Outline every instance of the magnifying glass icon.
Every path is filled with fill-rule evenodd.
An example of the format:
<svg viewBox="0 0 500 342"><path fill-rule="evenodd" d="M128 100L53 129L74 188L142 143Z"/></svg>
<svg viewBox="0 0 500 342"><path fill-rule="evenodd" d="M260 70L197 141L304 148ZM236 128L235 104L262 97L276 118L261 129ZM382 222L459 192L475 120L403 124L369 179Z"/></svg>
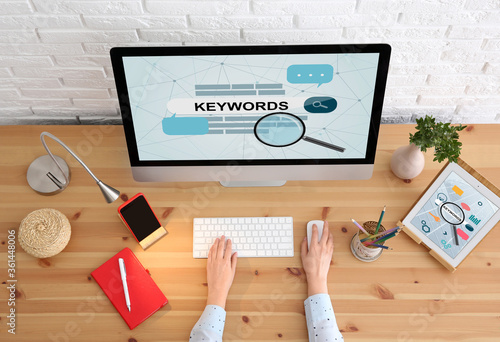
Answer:
<svg viewBox="0 0 500 342"><path fill-rule="evenodd" d="M312 104L313 107L318 108L319 108L319 107L328 109L328 107L324 105L319 101L314 101Z"/></svg>
<svg viewBox="0 0 500 342"><path fill-rule="evenodd" d="M305 124L299 117L289 113L283 112L276 112L264 116L257 121L254 127L254 134L259 141L266 145L276 147L284 147L292 145L302 140L327 148L340 152L344 152L345 148L319 140L305 136Z"/></svg>
<svg viewBox="0 0 500 342"><path fill-rule="evenodd" d="M440 207L440 213L444 220L451 225L452 224L455 243L455 245L459 245L458 239L457 230L456 226L462 224L465 219L465 214L458 204L451 202L444 202Z"/></svg>

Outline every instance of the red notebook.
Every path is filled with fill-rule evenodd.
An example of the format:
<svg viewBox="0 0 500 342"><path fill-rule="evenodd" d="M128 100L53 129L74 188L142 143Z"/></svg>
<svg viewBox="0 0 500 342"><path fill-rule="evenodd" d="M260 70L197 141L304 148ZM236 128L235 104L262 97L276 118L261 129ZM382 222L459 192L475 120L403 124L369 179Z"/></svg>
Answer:
<svg viewBox="0 0 500 342"><path fill-rule="evenodd" d="M94 278L99 285L128 325L130 329L133 329L166 304L168 300L134 254L129 248L125 248L91 273ZM126 303L120 272L118 259L123 257L127 275L127 282L130 299L131 310L129 313Z"/></svg>

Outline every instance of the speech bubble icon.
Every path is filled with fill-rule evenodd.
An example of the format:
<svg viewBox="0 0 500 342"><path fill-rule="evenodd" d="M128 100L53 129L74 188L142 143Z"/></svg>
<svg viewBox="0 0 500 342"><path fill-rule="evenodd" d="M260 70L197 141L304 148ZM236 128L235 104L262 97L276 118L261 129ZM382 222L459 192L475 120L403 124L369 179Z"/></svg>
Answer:
<svg viewBox="0 0 500 342"><path fill-rule="evenodd" d="M208 120L202 117L178 117L177 118L175 114L171 117L165 118L162 121L162 128L164 133L168 135L202 135L207 134L209 129Z"/></svg>
<svg viewBox="0 0 500 342"><path fill-rule="evenodd" d="M332 65L327 64L297 64L287 67L287 82L295 84L313 84L317 83L318 87L324 83L331 82L333 78L333 74L334 70Z"/></svg>

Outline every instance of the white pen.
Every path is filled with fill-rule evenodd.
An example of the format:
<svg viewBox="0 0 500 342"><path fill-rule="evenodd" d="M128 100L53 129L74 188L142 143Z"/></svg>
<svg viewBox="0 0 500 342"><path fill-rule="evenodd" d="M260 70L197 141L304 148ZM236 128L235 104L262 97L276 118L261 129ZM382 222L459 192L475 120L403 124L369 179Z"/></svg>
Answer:
<svg viewBox="0 0 500 342"><path fill-rule="evenodd" d="M131 307L129 293L127 283L127 277L126 270L123 258L119 258L118 261L119 261L119 265L122 282L125 296L126 305L128 309L129 313L131 311Z"/></svg>

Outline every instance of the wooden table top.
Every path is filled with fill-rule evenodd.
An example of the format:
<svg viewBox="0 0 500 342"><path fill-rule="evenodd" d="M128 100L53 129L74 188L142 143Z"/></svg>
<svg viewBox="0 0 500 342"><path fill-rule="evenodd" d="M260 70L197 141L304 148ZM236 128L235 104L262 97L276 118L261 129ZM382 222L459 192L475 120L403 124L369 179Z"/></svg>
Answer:
<svg viewBox="0 0 500 342"><path fill-rule="evenodd" d="M227 316L224 337L226 341L307 341L303 302L306 297L306 282L300 259L300 243L305 234L307 220L327 219L333 229L335 244L332 268L329 273L329 290L338 323L346 341L500 341L500 229L497 225L455 272L451 273L430 255L426 249L402 233L389 243L395 250L387 251L374 263L364 263L354 258L349 247L351 238L357 229L348 218L353 217L359 222L378 219L382 206L387 205L384 221L385 227L393 227L405 214L443 165L432 161L432 151L426 152L426 166L421 175L409 182L398 179L389 171L390 158L395 149L408 143L408 133L414 131L414 125L382 125L380 134L373 178L361 181L294 181L277 188L223 188L214 182L172 183L137 183L132 178L122 126L0 126L0 302L0 341L188 341L191 329L204 309L207 292L206 281L206 260L192 259L192 221L193 217L246 216L294 216L294 258L240 258L227 304ZM168 304L134 330L130 330L89 274L125 246L132 249L169 300ZM17 243L16 253L16 336L8 333L7 245L9 229L17 229L22 219L32 211L41 208L54 208L65 214L71 222L72 230L71 240L63 252L47 259L37 259L25 253ZM72 171L71 185L56 196L41 196L27 185L26 170L30 163L45 152L38 136L44 130L53 133L73 149L99 178L122 192L121 198L111 204L106 204L98 188L80 165L69 157L68 153L49 139L50 150L68 161ZM459 134L463 145L462 158L495 185L500 187L500 125L478 125L471 125ZM143 192L170 234L144 252L117 216L117 207L138 192Z"/></svg>

